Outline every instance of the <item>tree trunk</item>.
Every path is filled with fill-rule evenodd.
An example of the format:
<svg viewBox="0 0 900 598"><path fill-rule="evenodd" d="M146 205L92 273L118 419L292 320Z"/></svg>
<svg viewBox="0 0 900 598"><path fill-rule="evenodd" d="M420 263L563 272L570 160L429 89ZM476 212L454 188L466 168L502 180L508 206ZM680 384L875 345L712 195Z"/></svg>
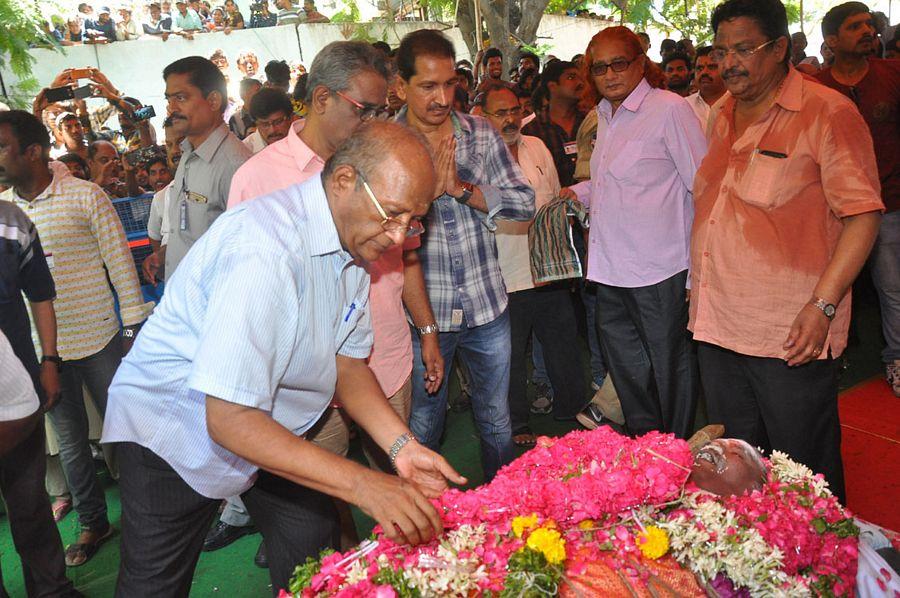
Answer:
<svg viewBox="0 0 900 598"><path fill-rule="evenodd" d="M456 21L457 25L469 51L469 60L473 62L478 50L476 40L475 25L474 8L472 0L458 0L457 4ZM462 60L462 57L457 58Z"/></svg>

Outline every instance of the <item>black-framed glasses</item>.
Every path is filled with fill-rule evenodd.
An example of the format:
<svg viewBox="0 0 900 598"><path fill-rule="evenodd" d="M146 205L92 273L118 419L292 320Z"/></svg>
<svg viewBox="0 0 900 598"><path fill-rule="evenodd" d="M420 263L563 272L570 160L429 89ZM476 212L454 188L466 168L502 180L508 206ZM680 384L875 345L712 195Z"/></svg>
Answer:
<svg viewBox="0 0 900 598"><path fill-rule="evenodd" d="M361 181L366 192L382 218L381 226L386 233L391 234L401 233L407 238L419 235L424 232L424 227L419 219L413 218L406 224L396 218L388 216L363 176L358 173Z"/></svg>
<svg viewBox="0 0 900 598"><path fill-rule="evenodd" d="M496 111L492 113L482 109L482 113L486 115L495 117L503 119L509 116L517 117L521 115L523 111L522 106L517 106L512 108L506 109L501 109Z"/></svg>
<svg viewBox="0 0 900 598"><path fill-rule="evenodd" d="M614 60L608 64L600 62L594 63L590 66L590 71L593 76L604 76L610 68L617 73L623 72L637 59L635 58L631 60L619 59Z"/></svg>
<svg viewBox="0 0 900 598"><path fill-rule="evenodd" d="M746 61L762 49L778 40L778 38L763 43L753 48L746 48L744 47L728 49L720 48L714 48L709 55L714 62L721 64L727 56L734 54L739 61Z"/></svg>
<svg viewBox="0 0 900 598"><path fill-rule="evenodd" d="M387 105L376 106L374 105L368 105L358 101L339 91L334 91L334 93L355 107L360 121L367 122L375 118L380 119L389 114L389 109Z"/></svg>
<svg viewBox="0 0 900 598"><path fill-rule="evenodd" d="M284 124L291 116L282 116L282 117L273 119L268 121L260 119L257 119L255 122L257 128L275 128L280 126Z"/></svg>

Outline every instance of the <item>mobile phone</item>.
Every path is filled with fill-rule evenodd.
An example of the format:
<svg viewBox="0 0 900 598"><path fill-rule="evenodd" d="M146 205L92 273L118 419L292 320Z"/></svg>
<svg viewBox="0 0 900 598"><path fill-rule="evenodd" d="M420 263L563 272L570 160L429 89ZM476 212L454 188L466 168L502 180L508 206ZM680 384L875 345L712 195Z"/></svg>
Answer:
<svg viewBox="0 0 900 598"><path fill-rule="evenodd" d="M162 154L156 147L142 147L144 148L139 148L126 153L125 158L131 166L136 167L150 159Z"/></svg>
<svg viewBox="0 0 900 598"><path fill-rule="evenodd" d="M94 96L94 88L90 85L86 85L81 87L75 88L73 91L73 99L85 99Z"/></svg>
<svg viewBox="0 0 900 598"><path fill-rule="evenodd" d="M152 105L148 105L138 109L134 110L133 115L133 120L138 121L142 121L147 120L156 116L155 110Z"/></svg>
<svg viewBox="0 0 900 598"><path fill-rule="evenodd" d="M48 103L54 103L69 100L74 98L74 94L75 88L68 86L64 86L62 87L50 88L45 93L45 98Z"/></svg>
<svg viewBox="0 0 900 598"><path fill-rule="evenodd" d="M78 68L70 70L70 75L73 80L78 79L90 79L92 76L92 70L89 68Z"/></svg>

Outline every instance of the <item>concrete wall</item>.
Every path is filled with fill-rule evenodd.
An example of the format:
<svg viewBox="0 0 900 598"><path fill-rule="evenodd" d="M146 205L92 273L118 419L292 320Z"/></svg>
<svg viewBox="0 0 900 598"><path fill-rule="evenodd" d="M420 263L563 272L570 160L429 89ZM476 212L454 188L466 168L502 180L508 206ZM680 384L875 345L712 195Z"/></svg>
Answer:
<svg viewBox="0 0 900 598"><path fill-rule="evenodd" d="M96 66L101 69L120 90L154 107L161 116L165 112L164 89L161 73L164 67L178 58L190 55L209 56L215 49L222 48L230 59L231 79L235 82L241 78L234 61L242 50L252 50L258 55L261 67L270 59L299 60L308 67L319 50L330 42L345 39L344 34L353 32L337 24L304 24L296 27L288 26L233 31L228 35L221 32L194 35L193 41L174 36L164 42L160 39L146 36L137 40L106 45L92 45L68 47L62 53L40 48L31 51L36 60L32 74L42 86L47 86L62 69L70 67ZM550 44L553 48L552 53L563 59L569 59L575 54L583 52L592 35L608 23L594 20L545 15L538 31L538 44ZM444 28L440 24L417 22L384 23L374 22L363 25L373 37L385 40L394 47L404 35L414 30L427 27ZM444 31L454 43L458 58L469 56L458 27ZM4 70L3 76L8 88L18 80L12 73ZM159 116L154 122L158 128L162 120Z"/></svg>

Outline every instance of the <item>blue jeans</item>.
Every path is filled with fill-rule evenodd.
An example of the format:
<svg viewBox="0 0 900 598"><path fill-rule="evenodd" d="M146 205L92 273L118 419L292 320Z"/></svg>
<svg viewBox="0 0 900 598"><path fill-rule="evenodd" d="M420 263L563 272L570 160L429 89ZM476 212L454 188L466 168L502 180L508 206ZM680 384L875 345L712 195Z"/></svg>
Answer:
<svg viewBox="0 0 900 598"><path fill-rule="evenodd" d="M532 362L533 366L532 377L532 381L535 385L542 384L550 388L550 381L545 364L542 345L536 335L532 332L531 336L532 348ZM552 387L551 389L551 397L552 395Z"/></svg>
<svg viewBox="0 0 900 598"><path fill-rule="evenodd" d="M878 235L870 259L870 264L874 285L878 293L882 317L882 325L886 346L882 354L883 362L889 363L900 359L900 211L894 211L883 216Z"/></svg>
<svg viewBox="0 0 900 598"><path fill-rule="evenodd" d="M123 356L122 337L117 333L105 347L98 352L82 359L63 361L60 372L61 392L59 402L47 413L58 437L60 460L73 500L73 506L78 515L79 523L83 529L102 531L108 526L107 508L104 492L97 477L89 443L88 419L85 408L82 386L86 385L101 416L105 416L108 389Z"/></svg>
<svg viewBox="0 0 900 598"><path fill-rule="evenodd" d="M412 333L413 346L412 401L409 426L418 440L433 450L438 451L445 422L450 367L457 352L469 371L472 409L481 438L482 464L486 481L492 479L499 468L514 458L509 409L507 400L511 349L509 315L506 310L491 323L468 329L464 320L460 332L439 332L440 351L446 365L443 382L437 393L430 395L425 391L421 346L417 330Z"/></svg>

